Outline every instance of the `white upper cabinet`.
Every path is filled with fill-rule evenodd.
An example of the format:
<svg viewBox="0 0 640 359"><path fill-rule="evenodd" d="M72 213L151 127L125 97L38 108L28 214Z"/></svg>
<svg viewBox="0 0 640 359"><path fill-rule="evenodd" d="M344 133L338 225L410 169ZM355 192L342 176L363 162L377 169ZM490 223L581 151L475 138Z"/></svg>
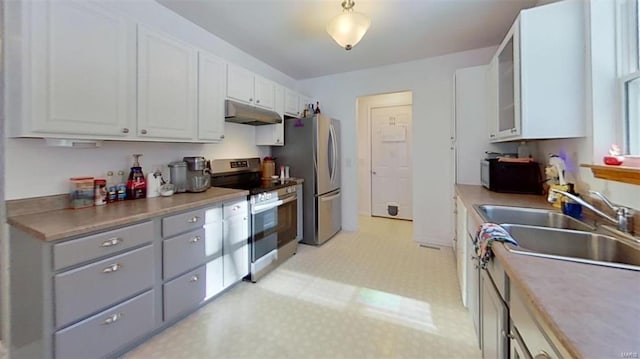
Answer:
<svg viewBox="0 0 640 359"><path fill-rule="evenodd" d="M255 133L255 144L259 145L280 146L284 146L284 121L277 124L257 126ZM274 110L279 114L282 119L284 118L284 96L285 90L281 85L276 85L275 92L275 106Z"/></svg>
<svg viewBox="0 0 640 359"><path fill-rule="evenodd" d="M86 138L97 136L109 138L127 137L135 134L135 24L95 3L66 1L62 2L9 2L6 6L6 18L7 59L6 64L8 117L13 119L9 127L9 136L59 137L63 135Z"/></svg>
<svg viewBox="0 0 640 359"><path fill-rule="evenodd" d="M255 100L255 105L261 107L268 109L275 110L275 98L276 84L273 82L267 79L257 75L256 74L254 78Z"/></svg>
<svg viewBox="0 0 640 359"><path fill-rule="evenodd" d="M300 103L300 95L296 92L287 88L284 91L284 114L293 117L300 117L302 114L302 107Z"/></svg>
<svg viewBox="0 0 640 359"><path fill-rule="evenodd" d="M139 26L138 33L138 136L143 137L190 140L195 138L197 99L197 52L194 47L171 38L161 33L153 31L143 26Z"/></svg>
<svg viewBox="0 0 640 359"><path fill-rule="evenodd" d="M495 140L497 137L498 99L498 87L497 83L498 79L497 70L498 62L498 58L494 57L488 66L486 80L487 78L487 87L486 91L487 95L487 111L486 116L488 136L491 141Z"/></svg>
<svg viewBox="0 0 640 359"><path fill-rule="evenodd" d="M565 138L585 136L586 129L585 114L584 74L585 56L584 15L584 3L579 0L569 0L523 10L500 46L492 62L488 78L489 92L496 95L491 97L495 103L489 106L491 115L489 139L494 142L527 139Z"/></svg>
<svg viewBox="0 0 640 359"><path fill-rule="evenodd" d="M274 110L275 102L275 83L238 66L228 64L227 71L227 97L240 102L256 106L271 110Z"/></svg>
<svg viewBox="0 0 640 359"><path fill-rule="evenodd" d="M200 51L198 55L198 139L200 140L217 142L224 139L224 104L226 80L226 64L220 59L210 54Z"/></svg>

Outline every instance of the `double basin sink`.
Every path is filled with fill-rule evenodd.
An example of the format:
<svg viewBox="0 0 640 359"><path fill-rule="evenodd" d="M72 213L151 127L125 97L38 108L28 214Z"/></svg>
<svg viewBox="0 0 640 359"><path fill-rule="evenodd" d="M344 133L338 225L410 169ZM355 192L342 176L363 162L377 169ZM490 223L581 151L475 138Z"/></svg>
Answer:
<svg viewBox="0 0 640 359"><path fill-rule="evenodd" d="M492 205L478 205L474 207L486 222L500 224L518 242L518 246L504 244L508 251L519 254L606 266L611 267L640 271L640 243L600 233L598 229L564 214L550 210Z"/></svg>

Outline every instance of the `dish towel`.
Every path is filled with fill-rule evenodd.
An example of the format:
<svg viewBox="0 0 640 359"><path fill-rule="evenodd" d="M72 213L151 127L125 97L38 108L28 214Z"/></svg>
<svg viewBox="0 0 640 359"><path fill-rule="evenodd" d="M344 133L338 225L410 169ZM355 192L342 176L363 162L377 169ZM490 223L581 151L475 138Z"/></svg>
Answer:
<svg viewBox="0 0 640 359"><path fill-rule="evenodd" d="M493 257L493 253L491 249L492 244L494 241L510 243L517 246L518 244L505 229L498 225L493 223L485 223L478 227L474 243L476 252L479 259L479 265L481 269L486 269L487 264Z"/></svg>

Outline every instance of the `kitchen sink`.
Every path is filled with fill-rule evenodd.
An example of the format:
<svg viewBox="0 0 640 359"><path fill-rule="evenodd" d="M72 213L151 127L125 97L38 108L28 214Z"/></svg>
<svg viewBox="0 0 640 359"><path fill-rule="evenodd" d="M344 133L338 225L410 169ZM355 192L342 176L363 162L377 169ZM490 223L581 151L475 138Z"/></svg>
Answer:
<svg viewBox="0 0 640 359"><path fill-rule="evenodd" d="M553 210L493 205L476 205L475 208L485 221L498 224L517 224L533 226L548 227L566 229L589 231L595 230L595 228L585 223Z"/></svg>
<svg viewBox="0 0 640 359"><path fill-rule="evenodd" d="M504 244L509 251L520 254L579 262L640 271L640 245L618 239L614 237L593 232L587 232L567 229L549 228L515 224L502 224L501 226L508 231L513 238L518 242L519 246L514 246L510 244Z"/></svg>

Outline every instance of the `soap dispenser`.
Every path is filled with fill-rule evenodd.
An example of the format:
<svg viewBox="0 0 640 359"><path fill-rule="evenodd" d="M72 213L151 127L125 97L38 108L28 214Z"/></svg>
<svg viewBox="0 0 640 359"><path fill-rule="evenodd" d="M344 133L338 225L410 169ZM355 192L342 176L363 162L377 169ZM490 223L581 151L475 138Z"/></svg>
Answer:
<svg viewBox="0 0 640 359"><path fill-rule="evenodd" d="M139 162L139 158L143 154L133 154L134 162L129 175L126 187L127 193L127 199L138 199L146 197L146 182L145 177Z"/></svg>

